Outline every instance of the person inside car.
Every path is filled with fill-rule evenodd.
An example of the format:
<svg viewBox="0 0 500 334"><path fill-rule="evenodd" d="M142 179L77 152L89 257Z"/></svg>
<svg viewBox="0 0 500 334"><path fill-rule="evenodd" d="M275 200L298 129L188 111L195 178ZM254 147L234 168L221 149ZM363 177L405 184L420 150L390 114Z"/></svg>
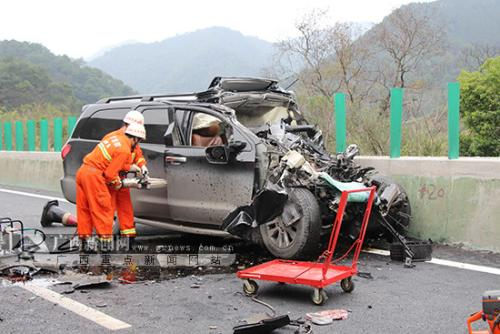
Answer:
<svg viewBox="0 0 500 334"><path fill-rule="evenodd" d="M207 114L201 113L196 113L193 120L192 132L191 145L196 146L206 147L223 145L223 140L221 136L221 121L217 118Z"/></svg>

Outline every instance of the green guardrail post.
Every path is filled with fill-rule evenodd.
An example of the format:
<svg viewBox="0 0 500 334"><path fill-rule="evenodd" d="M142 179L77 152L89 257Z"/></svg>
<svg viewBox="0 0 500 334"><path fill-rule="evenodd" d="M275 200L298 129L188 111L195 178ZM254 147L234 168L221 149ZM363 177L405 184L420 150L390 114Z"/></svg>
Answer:
<svg viewBox="0 0 500 334"><path fill-rule="evenodd" d="M3 146L3 122L0 122L0 151L4 149Z"/></svg>
<svg viewBox="0 0 500 334"><path fill-rule="evenodd" d="M16 134L15 132L16 142L16 151L23 151L24 149L24 139L23 122L21 121L16 121L15 124Z"/></svg>
<svg viewBox="0 0 500 334"><path fill-rule="evenodd" d="M448 84L448 159L459 159L459 119L460 97L460 87L459 82L452 82Z"/></svg>
<svg viewBox="0 0 500 334"><path fill-rule="evenodd" d="M33 120L28 120L26 125L27 127L27 137L28 151L35 151L36 149L36 138L35 125L35 121Z"/></svg>
<svg viewBox="0 0 500 334"><path fill-rule="evenodd" d="M402 114L403 108L403 88L392 88L390 92L391 96L390 97L390 158L400 158L401 140Z"/></svg>
<svg viewBox="0 0 500 334"><path fill-rule="evenodd" d="M4 124L4 130L5 146L5 150L8 151L12 151L12 126L10 121Z"/></svg>
<svg viewBox="0 0 500 334"><path fill-rule="evenodd" d="M67 130L68 132L67 135L69 139L71 135L74 128L76 124L77 118L73 116L69 117L68 116L67 123Z"/></svg>
<svg viewBox="0 0 500 334"><path fill-rule="evenodd" d="M54 151L58 152L61 151L62 147L63 135L63 122L62 118L55 118L54 121Z"/></svg>
<svg viewBox="0 0 500 334"><path fill-rule="evenodd" d="M41 120L40 123L40 151L47 151L49 150L48 139L48 121L46 120Z"/></svg>
<svg viewBox="0 0 500 334"><path fill-rule="evenodd" d="M334 109L335 115L336 137L336 152L339 153L344 151L346 147L346 121L345 98L345 93L334 93Z"/></svg>

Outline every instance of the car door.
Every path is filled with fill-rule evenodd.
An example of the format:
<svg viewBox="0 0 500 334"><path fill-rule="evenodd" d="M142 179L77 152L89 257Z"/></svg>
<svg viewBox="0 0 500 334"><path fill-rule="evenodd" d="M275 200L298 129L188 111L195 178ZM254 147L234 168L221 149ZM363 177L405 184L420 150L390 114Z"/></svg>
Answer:
<svg viewBox="0 0 500 334"><path fill-rule="evenodd" d="M140 144L145 160L146 159L150 177L159 178L165 178L164 161L164 153L165 149L164 138L165 133L170 122L169 117L168 107L164 106L149 106L137 108L143 113L145 123L146 133L146 140ZM168 195L168 188L160 188L158 189L144 190L132 189L131 194L133 202L134 214L137 217L168 221L169 217L167 201Z"/></svg>
<svg viewBox="0 0 500 334"><path fill-rule="evenodd" d="M190 146L190 129L193 112L203 112L222 119L220 115L209 109L199 108L195 110L177 108L175 112L177 121L172 129L174 133L173 141L169 146L165 147L164 158L165 171L168 184L168 194L167 201L168 213L173 220L206 225L220 225L225 217L238 206L245 205L251 202L253 191L255 168L255 149L234 124L224 121L233 133L232 139L247 143L243 151L235 155L226 163L211 163L207 160L205 147L196 147Z"/></svg>

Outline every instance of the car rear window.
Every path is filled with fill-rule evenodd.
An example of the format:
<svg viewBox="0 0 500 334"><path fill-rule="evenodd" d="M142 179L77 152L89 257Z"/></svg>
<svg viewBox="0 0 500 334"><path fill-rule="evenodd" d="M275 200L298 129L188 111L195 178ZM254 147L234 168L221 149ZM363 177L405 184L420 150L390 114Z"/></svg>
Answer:
<svg viewBox="0 0 500 334"><path fill-rule="evenodd" d="M85 123L80 132L80 138L87 139L97 140L101 140L106 134L112 131L119 129L122 125L124 116L131 108L121 108L119 109L107 109L98 111L91 116Z"/></svg>

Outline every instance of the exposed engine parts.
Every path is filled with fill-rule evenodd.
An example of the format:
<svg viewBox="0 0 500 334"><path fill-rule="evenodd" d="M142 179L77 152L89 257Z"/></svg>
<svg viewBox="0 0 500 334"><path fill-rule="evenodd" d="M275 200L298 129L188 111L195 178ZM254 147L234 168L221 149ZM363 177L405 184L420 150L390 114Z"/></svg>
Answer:
<svg viewBox="0 0 500 334"><path fill-rule="evenodd" d="M374 185L378 187L374 207L374 213L368 231L368 237L378 237L385 234L403 243L405 242L403 235L409 224L411 213L408 197L402 187L389 178L377 175L373 167L362 167L353 160L360 152L356 144L349 145L345 151L336 155L330 155L324 147L321 131L311 125L287 125L283 122L253 129L255 134L265 141L267 148L267 158L269 162L265 188L255 196L252 204L247 207L240 207L226 218L222 229L245 238L249 236L248 229L241 227L244 220L244 226L253 228L266 223L281 215L281 222L285 228L300 219L301 212L291 203L286 202L286 194L295 188L305 188L315 195L321 209L322 227L326 234L329 230L331 219L336 213L340 199L341 191L367 187ZM345 214L346 224L343 233L354 238L359 230L359 225L362 219L363 205L367 198L367 193L354 193L349 195L348 201L360 204L350 206ZM272 206L267 201L258 201L263 192L271 192L282 194L277 204ZM406 247L408 256L412 257L411 250ZM262 217L270 218L266 222ZM241 212L245 212L244 219Z"/></svg>

